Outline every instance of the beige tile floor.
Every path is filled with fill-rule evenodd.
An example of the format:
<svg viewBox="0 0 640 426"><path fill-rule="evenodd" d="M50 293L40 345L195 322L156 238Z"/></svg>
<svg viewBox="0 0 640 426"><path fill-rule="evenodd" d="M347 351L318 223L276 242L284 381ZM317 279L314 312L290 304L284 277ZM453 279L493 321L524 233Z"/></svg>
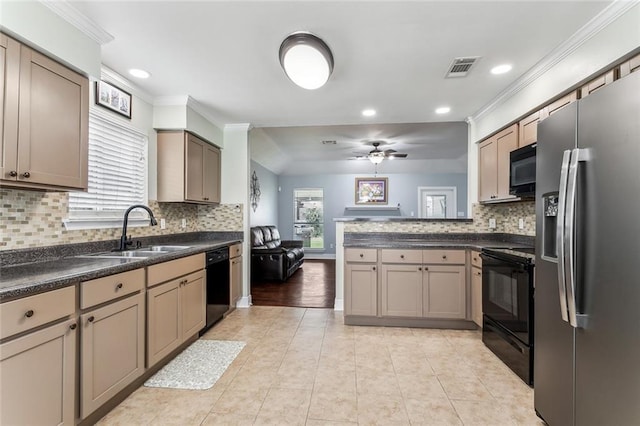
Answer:
<svg viewBox="0 0 640 426"><path fill-rule="evenodd" d="M100 421L100 425L348 425L543 425L533 411L533 390L526 385L484 346L479 332L406 328L344 326L341 312L325 309L266 307L253 307L235 311L209 331L203 338L208 339L245 341L246 346L215 385L209 390L197 391L141 387Z"/></svg>

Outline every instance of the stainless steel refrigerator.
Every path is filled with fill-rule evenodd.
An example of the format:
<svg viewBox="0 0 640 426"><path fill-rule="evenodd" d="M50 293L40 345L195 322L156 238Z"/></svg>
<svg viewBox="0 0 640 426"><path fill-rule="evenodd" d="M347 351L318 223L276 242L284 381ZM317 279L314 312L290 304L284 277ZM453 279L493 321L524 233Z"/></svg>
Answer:
<svg viewBox="0 0 640 426"><path fill-rule="evenodd" d="M539 123L538 132L536 183L536 247L534 393L536 413L551 426L583 425L640 425L640 72L627 76L570 105Z"/></svg>

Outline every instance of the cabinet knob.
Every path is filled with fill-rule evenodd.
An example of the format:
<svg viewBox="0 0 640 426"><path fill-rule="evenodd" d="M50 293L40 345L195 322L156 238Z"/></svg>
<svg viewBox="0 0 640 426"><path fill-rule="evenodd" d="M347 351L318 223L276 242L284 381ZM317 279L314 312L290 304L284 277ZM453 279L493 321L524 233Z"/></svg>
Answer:
<svg viewBox="0 0 640 426"><path fill-rule="evenodd" d="M418 267L418 271L422 271L422 267Z"/></svg>
<svg viewBox="0 0 640 426"><path fill-rule="evenodd" d="M116 291L123 288L123 283L118 283L115 288L116 290Z"/></svg>
<svg viewBox="0 0 640 426"><path fill-rule="evenodd" d="M95 317L93 316L91 316L86 320L90 323L92 323L95 319Z"/></svg>
<svg viewBox="0 0 640 426"><path fill-rule="evenodd" d="M400 258L403 259L406 257L404 255L400 255Z"/></svg>
<svg viewBox="0 0 640 426"><path fill-rule="evenodd" d="M32 310L28 310L25 314L24 316L28 318L30 318L34 315L34 311Z"/></svg>
<svg viewBox="0 0 640 426"><path fill-rule="evenodd" d="M30 176L30 172L24 172L22 175L23 178L29 178Z"/></svg>
<svg viewBox="0 0 640 426"><path fill-rule="evenodd" d="M479 277L482 273L480 271L477 271L476 273Z"/></svg>
<svg viewBox="0 0 640 426"><path fill-rule="evenodd" d="M77 328L77 324L74 323L69 326L70 330L75 330Z"/></svg>
<svg viewBox="0 0 640 426"><path fill-rule="evenodd" d="M429 270L428 267L424 267L424 270L427 271Z"/></svg>
<svg viewBox="0 0 640 426"><path fill-rule="evenodd" d="M372 269L374 272L376 269L376 268L374 265Z"/></svg>
<svg viewBox="0 0 640 426"><path fill-rule="evenodd" d="M359 258L361 258L365 257L364 256L363 252L362 254L361 252L359 256L361 257Z"/></svg>
<svg viewBox="0 0 640 426"><path fill-rule="evenodd" d="M10 177L15 177L17 176L17 172L15 171L10 171L9 174Z"/></svg>
<svg viewBox="0 0 640 426"><path fill-rule="evenodd" d="M448 256L444 255L443 254L442 259L447 259L447 257Z"/></svg>

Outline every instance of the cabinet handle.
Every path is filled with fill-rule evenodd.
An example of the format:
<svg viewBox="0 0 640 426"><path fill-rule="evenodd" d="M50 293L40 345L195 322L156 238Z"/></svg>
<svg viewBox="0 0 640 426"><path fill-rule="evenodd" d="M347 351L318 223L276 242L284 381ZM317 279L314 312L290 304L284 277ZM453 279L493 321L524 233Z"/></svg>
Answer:
<svg viewBox="0 0 640 426"><path fill-rule="evenodd" d="M74 323L69 326L70 330L75 330L77 328L77 324Z"/></svg>
<svg viewBox="0 0 640 426"><path fill-rule="evenodd" d="M118 291L118 290L123 288L123 283L118 283L116 286L116 291Z"/></svg>
<svg viewBox="0 0 640 426"><path fill-rule="evenodd" d="M23 178L29 178L30 176L30 172L24 172L22 175Z"/></svg>
<svg viewBox="0 0 640 426"><path fill-rule="evenodd" d="M10 171L9 174L10 177L15 177L17 176L17 172L15 171Z"/></svg>
<svg viewBox="0 0 640 426"><path fill-rule="evenodd" d="M28 310L25 314L24 316L28 318L30 318L34 315L34 311L32 310Z"/></svg>
<svg viewBox="0 0 640 426"><path fill-rule="evenodd" d="M95 319L95 317L93 316L91 316L86 320L90 323L92 323Z"/></svg>

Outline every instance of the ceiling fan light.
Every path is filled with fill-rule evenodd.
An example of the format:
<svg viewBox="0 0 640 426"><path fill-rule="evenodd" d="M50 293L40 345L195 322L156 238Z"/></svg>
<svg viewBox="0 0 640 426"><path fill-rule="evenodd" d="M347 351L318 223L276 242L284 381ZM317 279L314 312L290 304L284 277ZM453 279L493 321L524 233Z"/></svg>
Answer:
<svg viewBox="0 0 640 426"><path fill-rule="evenodd" d="M373 152L368 155L368 159L374 164L379 164L384 160L385 156L386 155L382 152Z"/></svg>
<svg viewBox="0 0 640 426"><path fill-rule="evenodd" d="M281 44L279 54L281 65L289 79L297 85L308 90L313 90L322 87L328 80L333 70L334 61L331 51L324 41L312 34L307 32L297 32L288 36Z"/></svg>

